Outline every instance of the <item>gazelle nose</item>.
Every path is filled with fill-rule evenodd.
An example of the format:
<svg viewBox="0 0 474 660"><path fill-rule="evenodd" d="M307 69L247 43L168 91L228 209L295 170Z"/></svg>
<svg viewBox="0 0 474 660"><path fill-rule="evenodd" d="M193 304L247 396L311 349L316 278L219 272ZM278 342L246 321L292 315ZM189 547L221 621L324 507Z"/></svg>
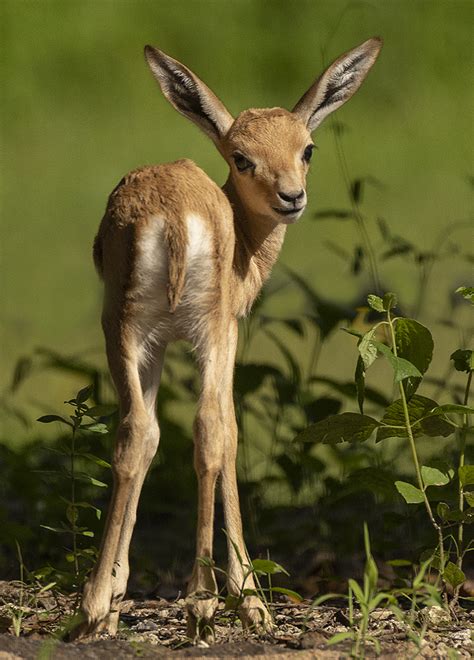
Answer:
<svg viewBox="0 0 474 660"><path fill-rule="evenodd" d="M287 193L281 192L281 191L277 193L278 195L283 201L288 202L295 202L303 198L305 192L302 188L302 190L295 192L291 192Z"/></svg>

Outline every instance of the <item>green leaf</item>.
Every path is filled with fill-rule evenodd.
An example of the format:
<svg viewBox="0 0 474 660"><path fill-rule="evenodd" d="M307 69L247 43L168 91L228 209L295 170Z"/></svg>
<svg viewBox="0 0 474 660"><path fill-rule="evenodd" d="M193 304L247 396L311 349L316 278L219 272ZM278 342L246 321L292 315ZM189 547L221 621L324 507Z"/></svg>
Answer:
<svg viewBox="0 0 474 660"><path fill-rule="evenodd" d="M370 294L367 299L369 306L376 311L381 312L385 311L384 310L384 304L382 298L376 295L372 294Z"/></svg>
<svg viewBox="0 0 474 660"><path fill-rule="evenodd" d="M428 368L432 359L434 344L432 336L429 330L425 326L412 319L400 318L396 320L395 329L395 338L398 357L407 360L419 370L420 374L424 374ZM411 376L404 384L405 393L409 399L415 392L421 382L421 378Z"/></svg>
<svg viewBox="0 0 474 660"><path fill-rule="evenodd" d="M302 596L296 592L292 590L280 587L271 587L271 591L274 592L283 594L289 597L293 602L297 602L298 603L303 601L304 600Z"/></svg>
<svg viewBox="0 0 474 660"><path fill-rule="evenodd" d="M358 350L362 359L366 371L373 363L377 357L377 350L376 345L373 339L376 328L374 327L366 333L363 336L361 340L358 345Z"/></svg>
<svg viewBox="0 0 474 660"><path fill-rule="evenodd" d="M373 432L381 424L372 417L347 412L339 415L333 415L319 422L309 426L296 436L295 441L328 444L337 444L345 441L350 442L362 442L368 439Z"/></svg>
<svg viewBox="0 0 474 660"><path fill-rule="evenodd" d="M392 292L387 292L383 297L383 302L384 310L388 311L396 307L398 303L398 299L396 294Z"/></svg>
<svg viewBox="0 0 474 660"><path fill-rule="evenodd" d="M86 473L82 472L75 472L75 478L80 481L86 482L99 487L104 488L108 488L107 484L97 479Z"/></svg>
<svg viewBox="0 0 474 660"><path fill-rule="evenodd" d="M89 399L92 394L94 388L93 385L89 385L79 390L76 396L76 400L77 404L79 404L83 403Z"/></svg>
<svg viewBox="0 0 474 660"><path fill-rule="evenodd" d="M99 405L89 408L85 413L86 416L93 418L104 417L108 417L114 414L117 410L117 406L112 404L102 404L104 405Z"/></svg>
<svg viewBox="0 0 474 660"><path fill-rule="evenodd" d="M454 366L457 371L470 373L469 372L474 370L474 352L469 349L458 349L451 354L450 359L454 361Z"/></svg>
<svg viewBox="0 0 474 660"><path fill-rule="evenodd" d="M43 423L51 423L57 421L58 421L65 424L69 426L73 426L70 422L66 420L62 417L57 415L44 415L37 419L36 421Z"/></svg>
<svg viewBox="0 0 474 660"><path fill-rule="evenodd" d="M326 643L328 646L337 644L338 643L347 639L353 639L355 634L351 631L343 631L345 632L340 632L335 634L328 639Z"/></svg>
<svg viewBox="0 0 474 660"><path fill-rule="evenodd" d="M456 288L455 293L459 293L461 295L467 300L474 304L474 287L467 287L461 286L461 287Z"/></svg>
<svg viewBox="0 0 474 660"><path fill-rule="evenodd" d="M450 421L442 416L431 416L431 411L437 407L437 403L431 399L418 395L414 395L407 404L409 417L414 437L426 436L435 437L439 436L446 437L455 432L456 428ZM387 408L381 421L381 425L377 432L377 442L388 438L397 437L405 438L407 435L402 399L397 399Z"/></svg>
<svg viewBox="0 0 474 660"><path fill-rule="evenodd" d="M111 468L111 464L99 457L87 452L78 452L78 455L86 458L90 460L96 464L102 467L109 468Z"/></svg>
<svg viewBox="0 0 474 660"><path fill-rule="evenodd" d="M273 561L268 559L256 559L252 561L252 569L258 573L264 574L271 575L278 573L283 573L289 575L287 571L280 565Z"/></svg>
<svg viewBox="0 0 474 660"><path fill-rule="evenodd" d="M407 360L403 358L395 356L391 349L381 342L373 340L373 343L379 352L383 354L388 359L392 366L394 373L394 384L398 383L409 377L414 377L421 378L422 375L416 366Z"/></svg>
<svg viewBox="0 0 474 660"><path fill-rule="evenodd" d="M450 584L454 589L464 583L466 577L462 570L458 566L451 562L448 562L445 567L443 573L443 577L448 584Z"/></svg>
<svg viewBox="0 0 474 660"><path fill-rule="evenodd" d="M449 483L450 479L449 475L446 474L435 468L426 466L422 466L421 469L422 476L425 487L432 486L441 486L445 485Z"/></svg>
<svg viewBox="0 0 474 660"><path fill-rule="evenodd" d="M405 567L412 566L412 562L408 560L404 559L394 559L392 560L388 560L386 563L394 567Z"/></svg>
<svg viewBox="0 0 474 660"><path fill-rule="evenodd" d="M43 528L56 533L71 533L71 530L65 527L54 527L46 525L39 525Z"/></svg>
<svg viewBox="0 0 474 660"><path fill-rule="evenodd" d="M109 431L108 426L102 423L94 423L92 424L85 424L87 425L82 424L80 428L82 429L80 430L96 433L103 434L107 434Z"/></svg>
<svg viewBox="0 0 474 660"><path fill-rule="evenodd" d="M474 465L465 465L458 468L458 473L460 482L463 486L470 485L474 485Z"/></svg>
<svg viewBox="0 0 474 660"><path fill-rule="evenodd" d="M80 534L86 537L90 537L93 538L94 536L94 532L89 530L83 530L85 531L81 531Z"/></svg>
<svg viewBox="0 0 474 660"><path fill-rule="evenodd" d="M469 491L465 491L467 492L464 492L464 497L470 507L474 507L474 492Z"/></svg>
<svg viewBox="0 0 474 660"><path fill-rule="evenodd" d="M443 520L447 520L449 516L450 510L450 508L448 504L444 502L438 502L437 507L437 513L439 517Z"/></svg>
<svg viewBox="0 0 474 660"><path fill-rule="evenodd" d="M396 481L395 484L396 488L408 504L414 504L423 503L424 499L422 491L418 488L409 483L401 481Z"/></svg>
<svg viewBox="0 0 474 660"><path fill-rule="evenodd" d="M431 415L438 415L446 413L467 414L474 414L474 408L465 405L455 404L444 404L437 407L431 411Z"/></svg>
<svg viewBox="0 0 474 660"><path fill-rule="evenodd" d="M359 604L364 604L366 599L365 600L364 594L360 586L355 580L351 578L351 579L348 580L348 584L350 588L353 592Z"/></svg>

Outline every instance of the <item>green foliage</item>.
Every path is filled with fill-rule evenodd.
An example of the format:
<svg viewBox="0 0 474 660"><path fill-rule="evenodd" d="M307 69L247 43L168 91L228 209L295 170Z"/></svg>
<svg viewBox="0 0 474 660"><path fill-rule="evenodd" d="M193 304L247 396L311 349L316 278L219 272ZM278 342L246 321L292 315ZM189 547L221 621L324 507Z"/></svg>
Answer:
<svg viewBox="0 0 474 660"><path fill-rule="evenodd" d="M69 445L62 445L56 452L59 457L65 459L65 465L47 472L48 476L55 478L60 489L63 480L69 481L69 499L60 494L59 498L65 505L65 519L57 526L42 524L41 527L51 532L69 537L72 543L71 549L66 549L65 560L73 566L72 573L56 570L57 579L61 586L76 590L81 587L96 557L97 551L95 547L78 543L81 537L93 538L95 533L80 521L81 511L89 510L93 511L97 519L101 520L101 510L90 502L78 499L80 484L84 482L100 488L106 488L107 484L98 479L87 471L87 465L91 463L103 468L110 469L110 463L89 451L89 445L83 440L91 434L101 434L108 433L108 425L97 420L113 415L116 407L99 405L90 406L86 403L93 396L94 386L90 385L79 390L74 398L64 402L73 409L73 414L69 416L69 420L57 415L43 415L36 421L46 424L58 422L70 428ZM81 462L86 466L86 470L79 470L78 466ZM93 419L93 423L84 420L84 418Z"/></svg>
<svg viewBox="0 0 474 660"><path fill-rule="evenodd" d="M464 543L464 525L472 522L471 509L464 510L464 500L470 505L473 498L468 490L467 496L463 489L474 484L474 467L464 463L465 435L469 430L468 419L474 410L467 405L472 374L470 351L457 351L451 356L458 371L469 371L463 404L451 403L440 405L432 399L415 394L431 362L434 345L430 331L413 319L392 317L392 311L397 305L396 295L389 293L382 297L372 294L368 296L368 305L377 312L385 314L385 320L376 324L364 334L350 332L359 337L358 346L359 355L355 376L360 408L362 411L366 371L375 361L379 354L386 358L394 370L394 384L398 384L400 397L387 406L380 421L362 414L346 413L332 416L307 428L295 438L325 443L354 442L368 439L376 429L378 442L391 438L405 438L410 448L417 485L398 479L394 483L397 490L407 504L424 504L427 515L438 538L438 545L434 553L437 561L431 565L438 570L441 580L455 590L456 598L465 579L462 564L465 553ZM445 503L439 502L436 508L437 519L432 506L432 497L436 495L436 489L448 486L454 475L454 465L443 469L433 466L421 465L415 440L422 437L447 437L459 431L461 442L458 474L459 480L459 493L458 508L453 510ZM450 552L446 546L444 527L451 522L458 522L458 540L456 544L456 564L448 560ZM389 329L390 345L382 343L375 338L381 326ZM363 593L353 580L349 586L360 602ZM461 427L448 416L463 416L465 423Z"/></svg>

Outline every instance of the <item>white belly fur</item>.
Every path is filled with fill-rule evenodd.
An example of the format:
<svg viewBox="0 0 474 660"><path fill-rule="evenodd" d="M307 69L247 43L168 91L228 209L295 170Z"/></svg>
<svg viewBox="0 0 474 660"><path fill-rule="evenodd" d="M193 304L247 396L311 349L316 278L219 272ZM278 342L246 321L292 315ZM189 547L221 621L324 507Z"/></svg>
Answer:
<svg viewBox="0 0 474 660"><path fill-rule="evenodd" d="M213 274L213 250L212 241L204 221L197 215L189 215L186 219L187 231L186 272L184 289L182 299L174 313L170 313L167 294L168 274L168 258L166 242L164 234L164 218L154 218L142 233L138 247L138 259L136 263L134 297L138 304L136 322L140 327L146 342L163 343L179 338L186 339L195 344L199 341L199 322L205 316L211 302Z"/></svg>

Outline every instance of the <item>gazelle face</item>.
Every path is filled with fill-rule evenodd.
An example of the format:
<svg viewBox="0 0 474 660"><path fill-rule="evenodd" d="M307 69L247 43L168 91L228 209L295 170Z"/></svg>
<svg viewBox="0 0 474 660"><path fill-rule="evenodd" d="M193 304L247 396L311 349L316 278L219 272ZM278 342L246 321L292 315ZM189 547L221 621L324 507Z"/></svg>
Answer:
<svg viewBox="0 0 474 660"><path fill-rule="evenodd" d="M261 110L252 109L242 112L235 120L222 103L195 74L182 64L155 48L147 46L145 52L148 63L164 94L176 109L200 127L213 141L230 166L232 183L243 206L254 215L271 219L276 223L293 223L300 217L306 207L306 177L313 144L310 135L328 115L350 99L360 86L376 60L382 45L380 38L372 38L346 53L333 62L305 93L291 112L280 108Z"/></svg>
<svg viewBox="0 0 474 660"><path fill-rule="evenodd" d="M280 108L259 110L246 110L239 115L222 141L221 150L229 165L233 184L244 206L256 215L271 219L276 223L290 224L296 222L304 211L307 203L306 190L306 179L313 148L311 135L302 120L292 113Z"/></svg>

